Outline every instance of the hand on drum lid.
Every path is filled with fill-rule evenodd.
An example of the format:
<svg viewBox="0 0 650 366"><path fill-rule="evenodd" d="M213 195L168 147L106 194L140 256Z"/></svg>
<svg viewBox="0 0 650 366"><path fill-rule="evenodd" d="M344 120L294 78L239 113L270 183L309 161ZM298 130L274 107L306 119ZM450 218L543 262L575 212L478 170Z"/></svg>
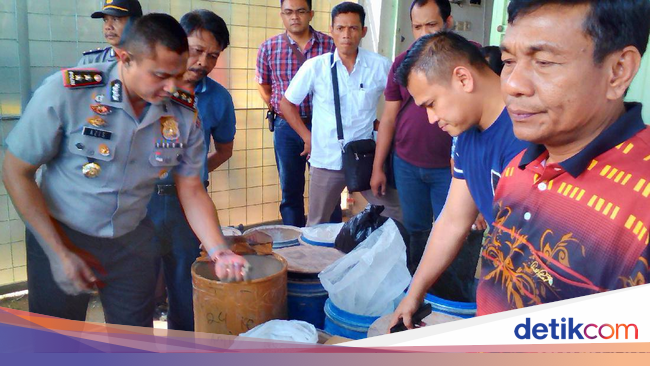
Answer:
<svg viewBox="0 0 650 366"><path fill-rule="evenodd" d="M214 257L215 263L215 271L218 278L223 282L234 282L246 280L250 265L242 256L237 255L231 251L227 250L218 254Z"/></svg>

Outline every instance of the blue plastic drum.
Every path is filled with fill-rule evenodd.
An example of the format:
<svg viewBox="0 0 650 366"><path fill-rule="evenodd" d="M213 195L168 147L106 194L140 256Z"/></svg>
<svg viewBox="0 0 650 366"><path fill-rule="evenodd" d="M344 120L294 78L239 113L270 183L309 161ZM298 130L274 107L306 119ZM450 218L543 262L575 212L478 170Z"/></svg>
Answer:
<svg viewBox="0 0 650 366"><path fill-rule="evenodd" d="M323 329L325 318L324 307L329 295L321 284L318 274L329 265L345 255L334 248L306 245L300 245L273 250L288 261L288 296L287 301L289 319L309 322L319 329Z"/></svg>
<svg viewBox="0 0 650 366"><path fill-rule="evenodd" d="M367 338L368 329L379 317L366 316L349 313L339 308L329 299L325 303L324 313L325 311L325 331L331 334L356 340L359 339Z"/></svg>
<svg viewBox="0 0 650 366"><path fill-rule="evenodd" d="M426 294L425 299L425 303L431 303L433 311L463 318L471 318L476 316L476 311L477 307L475 302L461 302L446 300L431 294Z"/></svg>

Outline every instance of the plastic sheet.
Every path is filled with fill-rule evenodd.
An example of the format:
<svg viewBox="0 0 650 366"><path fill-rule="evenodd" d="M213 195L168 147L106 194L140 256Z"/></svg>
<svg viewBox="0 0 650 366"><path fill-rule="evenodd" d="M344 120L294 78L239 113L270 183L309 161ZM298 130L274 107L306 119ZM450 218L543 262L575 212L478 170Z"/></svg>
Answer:
<svg viewBox="0 0 650 366"><path fill-rule="evenodd" d="M318 333L315 327L311 324L303 321L293 320L271 320L239 335L243 337L247 337L273 340L288 341L316 344L318 343Z"/></svg>
<svg viewBox="0 0 650 366"><path fill-rule="evenodd" d="M394 300L400 296L410 283L411 277L406 264L406 246L397 226L392 219L388 219L383 225L371 233L369 237L348 254L323 270L319 275L324 288L328 291L331 300L341 309L354 314L370 316L381 316L392 312L395 307Z"/></svg>

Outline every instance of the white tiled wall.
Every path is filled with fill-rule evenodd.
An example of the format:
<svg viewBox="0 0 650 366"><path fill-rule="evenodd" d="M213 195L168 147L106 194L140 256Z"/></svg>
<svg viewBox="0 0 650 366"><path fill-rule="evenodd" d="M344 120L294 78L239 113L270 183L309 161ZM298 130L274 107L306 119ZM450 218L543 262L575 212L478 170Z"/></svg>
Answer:
<svg viewBox="0 0 650 366"><path fill-rule="evenodd" d="M279 202L281 198L273 147L273 136L266 127L264 104L259 96L254 78L257 49L265 39L283 31L279 12L280 0L241 0L219 1L195 0L139 0L145 12L166 12L178 18L192 9L209 9L220 15L228 24L231 36L231 45L222 55L216 68L211 76L231 91L235 105L238 129L232 158L216 171L211 173L209 190L223 225L247 225L279 219ZM46 77L61 68L75 65L83 51L105 46L101 31L102 21L90 18L90 14L101 7L101 0L0 0L0 96L0 172L2 171L3 141L15 123L11 118L21 114L21 105L19 71L21 66L28 67L31 78L30 92L34 91ZM0 185L0 286L26 280L24 226L13 207L1 182ZM16 1L27 1L30 65L21 65L18 54ZM313 7L316 13L311 25L317 30L328 31L330 11L340 0L313 0Z"/></svg>
<svg viewBox="0 0 650 366"><path fill-rule="evenodd" d="M0 181L0 286L16 282L24 281L26 278L26 267L24 236L24 225L20 219L9 199L4 185ZM4 158L4 152L0 150L0 159ZM0 162L0 172L2 167ZM1 124L5 121L0 121Z"/></svg>

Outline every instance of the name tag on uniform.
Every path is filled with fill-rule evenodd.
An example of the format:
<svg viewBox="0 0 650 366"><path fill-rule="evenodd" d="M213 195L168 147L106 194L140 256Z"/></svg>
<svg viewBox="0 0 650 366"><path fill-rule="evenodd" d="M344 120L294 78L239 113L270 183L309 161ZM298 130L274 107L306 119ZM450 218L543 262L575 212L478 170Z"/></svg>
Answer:
<svg viewBox="0 0 650 366"><path fill-rule="evenodd" d="M83 127L82 135L87 136L109 140L110 140L112 136L112 132L107 131L88 127Z"/></svg>

